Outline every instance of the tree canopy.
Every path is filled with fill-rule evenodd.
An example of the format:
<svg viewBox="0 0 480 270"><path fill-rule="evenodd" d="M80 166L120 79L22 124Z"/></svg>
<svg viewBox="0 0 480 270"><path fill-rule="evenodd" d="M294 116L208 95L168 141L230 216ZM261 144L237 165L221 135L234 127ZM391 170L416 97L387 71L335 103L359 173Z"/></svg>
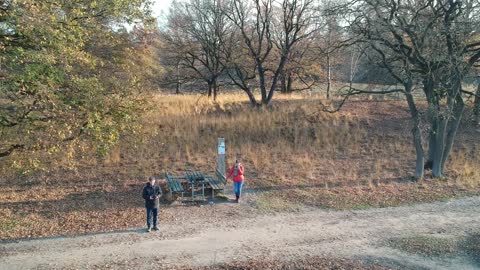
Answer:
<svg viewBox="0 0 480 270"><path fill-rule="evenodd" d="M146 26L154 22L150 17L149 0L68 0L62 1L8 0L2 2L0 12L0 134L1 138L0 157L15 154L19 155L23 153L25 157L16 159L12 166L25 167L40 167L42 162L39 158L29 159L28 153L42 151L50 155L60 154L64 157L72 157L78 149L89 149L101 155L106 153L111 145L117 141L121 132L128 127L138 103L134 95L139 91L137 75L128 71L133 62L128 59L135 51L134 42L125 30L128 25L140 24Z"/></svg>

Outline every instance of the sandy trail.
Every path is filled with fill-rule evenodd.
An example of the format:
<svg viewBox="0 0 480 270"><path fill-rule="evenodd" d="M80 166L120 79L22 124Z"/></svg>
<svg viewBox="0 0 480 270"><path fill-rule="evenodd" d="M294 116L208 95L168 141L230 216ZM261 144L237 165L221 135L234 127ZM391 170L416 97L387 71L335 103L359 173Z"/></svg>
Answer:
<svg viewBox="0 0 480 270"><path fill-rule="evenodd" d="M243 206L234 204L212 205L213 214L200 220L189 221L185 219L184 224L164 224L159 232L148 234L139 229L73 237L57 237L42 239L0 243L0 269L23 269L82 268L99 267L128 268L127 265L142 269L165 268L181 265L198 266L240 260L269 258L300 259L306 255L360 259L370 261L377 261L387 266L418 269L479 269L479 265L467 258L460 257L452 259L428 258L406 254L398 250L387 247L385 241L393 237L403 237L421 234L460 237L480 229L480 197L470 197L456 200L400 207L350 211L336 211L316 209L307 209L297 212L249 216L231 221L223 215L230 209Z"/></svg>

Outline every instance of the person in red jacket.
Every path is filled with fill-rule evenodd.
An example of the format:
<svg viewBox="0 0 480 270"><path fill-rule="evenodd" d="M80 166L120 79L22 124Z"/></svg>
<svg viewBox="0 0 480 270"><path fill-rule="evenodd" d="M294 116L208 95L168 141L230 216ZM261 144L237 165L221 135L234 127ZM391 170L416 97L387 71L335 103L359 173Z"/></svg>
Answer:
<svg viewBox="0 0 480 270"><path fill-rule="evenodd" d="M240 198L241 192L243 186L244 176L244 169L243 165L240 160L240 158L237 158L235 164L230 170L226 178L228 180L233 175L234 189L236 197L236 198L235 202L238 203Z"/></svg>

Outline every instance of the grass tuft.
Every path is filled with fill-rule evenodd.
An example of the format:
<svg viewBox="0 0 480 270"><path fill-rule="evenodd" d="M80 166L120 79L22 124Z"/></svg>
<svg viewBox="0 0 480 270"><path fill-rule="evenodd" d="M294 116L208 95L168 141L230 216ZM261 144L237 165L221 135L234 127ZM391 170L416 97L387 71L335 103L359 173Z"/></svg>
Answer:
<svg viewBox="0 0 480 270"><path fill-rule="evenodd" d="M409 253L425 256L450 257L453 256L468 256L480 263L480 233L476 232L463 237L449 237L426 235L418 235L401 238L393 238L388 241L389 246Z"/></svg>
<svg viewBox="0 0 480 270"><path fill-rule="evenodd" d="M279 196L277 192L264 192L259 194L256 199L254 203L254 207L259 210L263 212L280 212L297 211L301 208L301 204L286 200L280 196Z"/></svg>
<svg viewBox="0 0 480 270"><path fill-rule="evenodd" d="M417 236L413 236L402 238L394 238L389 240L389 245L394 248L404 251L408 253L421 255L426 256L447 256L455 254L459 252L458 240L454 238L450 238L435 236L429 236L419 235Z"/></svg>

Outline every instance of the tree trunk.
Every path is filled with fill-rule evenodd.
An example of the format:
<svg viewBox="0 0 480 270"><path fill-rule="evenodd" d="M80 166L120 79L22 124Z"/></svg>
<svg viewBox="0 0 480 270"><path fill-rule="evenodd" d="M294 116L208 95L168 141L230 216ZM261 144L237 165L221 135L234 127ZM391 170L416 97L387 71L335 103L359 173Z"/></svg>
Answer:
<svg viewBox="0 0 480 270"><path fill-rule="evenodd" d="M464 110L465 106L461 95L457 95L453 107L451 120L448 127L447 135L443 152L441 164L442 175L444 174L446 161L450 154L453 147L454 139L458 130Z"/></svg>
<svg viewBox="0 0 480 270"><path fill-rule="evenodd" d="M478 86L476 93L476 95L474 103L474 120L476 125L479 126L480 126L480 80Z"/></svg>
<svg viewBox="0 0 480 270"><path fill-rule="evenodd" d="M267 105L269 105L271 101L273 98L274 93L277 86L280 75L283 71L286 64L287 60L288 59L287 54L285 54L281 56L279 64L277 69L274 74L270 88L267 99L266 100L262 100L262 104Z"/></svg>
<svg viewBox="0 0 480 270"><path fill-rule="evenodd" d="M252 89L246 88L242 88L249 98L250 103L252 107L259 107L260 105L257 101L251 90Z"/></svg>
<svg viewBox="0 0 480 270"><path fill-rule="evenodd" d="M213 100L215 101L217 100L218 90L219 86L218 85L217 79L215 79L213 83Z"/></svg>
<svg viewBox="0 0 480 270"><path fill-rule="evenodd" d="M331 81L331 66L330 55L328 52L326 56L327 58L327 95L326 93L327 99L330 99Z"/></svg>
<svg viewBox="0 0 480 270"><path fill-rule="evenodd" d="M292 81L293 83L292 77L290 73L288 73L287 79L287 83L286 87L287 87L286 91L287 93L291 93L292 91Z"/></svg>
<svg viewBox="0 0 480 270"><path fill-rule="evenodd" d="M352 49L350 62L349 81L350 90L352 87L354 78L356 73L358 62L361 56L361 52L359 52L357 56L355 53L356 51L356 47L353 47Z"/></svg>
<svg viewBox="0 0 480 270"><path fill-rule="evenodd" d="M287 93L291 93L292 91L292 77L290 73L291 72L286 72L288 73L283 74L280 79L281 79L281 92L285 94Z"/></svg>
<svg viewBox="0 0 480 270"><path fill-rule="evenodd" d="M284 74L282 74L280 79L281 85L281 92L283 93L287 93L287 80L285 72Z"/></svg>
<svg viewBox="0 0 480 270"><path fill-rule="evenodd" d="M416 180L420 180L423 179L424 175L424 152L422 144L422 139L421 132L419 126L419 119L418 114L417 116L413 118L414 126L412 129L412 133L414 141L414 144L416 152L416 165L415 176Z"/></svg>
<svg viewBox="0 0 480 270"><path fill-rule="evenodd" d="M439 128L439 136L437 136L438 143L442 143L441 149L440 147L435 151L442 151L436 153L436 158L434 159L433 174L436 177L440 177L444 175L445 171L445 165L453 147L454 140L464 111L464 102L461 93L462 88L461 83L463 79L459 74L459 72L456 68L451 77L453 82L452 85L451 92L448 96L447 101L447 115L441 117Z"/></svg>
<svg viewBox="0 0 480 270"><path fill-rule="evenodd" d="M424 168L428 170L431 170L433 166L433 160L435 153L436 132L437 128L437 121L433 120L435 121L431 121L431 125L429 133L428 146L428 153L427 160L426 160Z"/></svg>
<svg viewBox="0 0 480 270"><path fill-rule="evenodd" d="M430 115L430 127L428 143L428 156L424 168L430 170L433 168L433 161L435 154L437 135L438 121L437 117ZM434 114L436 109L435 98L433 94L433 80L430 76L424 79L424 85L423 90L425 94L428 103L430 114Z"/></svg>
<svg viewBox="0 0 480 270"><path fill-rule="evenodd" d="M180 84L177 80L176 87L176 91L175 92L177 95L180 94Z"/></svg>
<svg viewBox="0 0 480 270"><path fill-rule="evenodd" d="M267 104L267 95L266 84L265 75L265 71L262 64L258 60L257 62L257 68L259 77L261 96L262 100L262 104L268 105Z"/></svg>
<svg viewBox="0 0 480 270"><path fill-rule="evenodd" d="M425 168L431 168L432 170L433 177L440 177L444 176L446 162L450 154L453 147L455 137L459 127L464 110L465 105L461 96L457 94L457 96L451 110L451 115L441 115L438 110L433 111L434 115L431 120L431 127L429 137L428 159L425 165Z"/></svg>
<svg viewBox="0 0 480 270"><path fill-rule="evenodd" d="M443 176L443 172L442 163L444 151L446 133L447 131L447 118L444 116L438 116L438 123L436 131L436 135L433 152L432 169L432 173L435 178Z"/></svg>
<svg viewBox="0 0 480 270"><path fill-rule="evenodd" d="M424 177L424 152L422 144L422 139L420 127L420 118L418 110L415 104L414 99L411 93L412 87L412 82L408 82L404 84L406 92L406 97L407 101L410 111L413 122L413 126L412 131L413 139L416 152L416 166L415 177L418 181Z"/></svg>
<svg viewBox="0 0 480 270"><path fill-rule="evenodd" d="M180 80L179 67L179 63L177 64L176 75L176 92L175 92L177 95L180 94Z"/></svg>
<svg viewBox="0 0 480 270"><path fill-rule="evenodd" d="M464 104L461 96L457 96L452 112L451 111L452 115L445 116L441 115L438 118L436 125L435 134L435 140L433 144L429 146L431 152L432 156L432 173L434 177L440 177L444 176L446 162L450 154L453 147L455 137L459 127L464 110Z"/></svg>
<svg viewBox="0 0 480 270"><path fill-rule="evenodd" d="M208 89L207 94L209 98L213 95L212 94L213 83L209 81L208 84Z"/></svg>

